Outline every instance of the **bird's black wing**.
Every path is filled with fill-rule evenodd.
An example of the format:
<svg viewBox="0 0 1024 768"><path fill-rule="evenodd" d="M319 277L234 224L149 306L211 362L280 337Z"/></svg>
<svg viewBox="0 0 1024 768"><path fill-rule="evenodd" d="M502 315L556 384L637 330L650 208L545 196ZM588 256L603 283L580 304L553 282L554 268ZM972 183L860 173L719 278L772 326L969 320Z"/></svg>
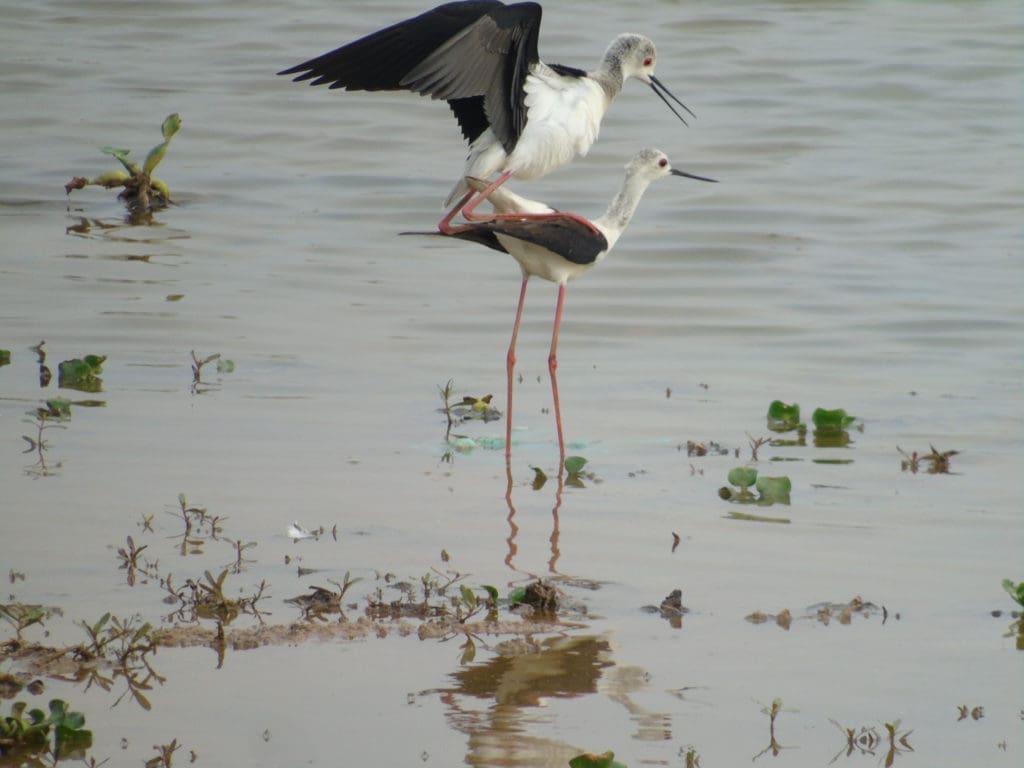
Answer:
<svg viewBox="0 0 1024 768"><path fill-rule="evenodd" d="M480 244L503 253L508 253L507 249L502 245L494 233L473 227L448 233L437 231L407 231L398 233L403 236L413 235L424 236L452 237Z"/></svg>
<svg viewBox="0 0 1024 768"><path fill-rule="evenodd" d="M407 90L449 101L465 137L472 142L489 125L508 152L513 148L526 122L524 80L539 59L537 46L542 7L530 1L506 6L496 0L470 0L444 4L430 11L387 28L279 73L283 75L297 75L294 80L349 90Z"/></svg>
<svg viewBox="0 0 1024 768"><path fill-rule="evenodd" d="M577 219L555 213L541 217L499 218L471 223L472 228L479 231L509 236L544 248L575 264L584 265L595 263L600 254L608 250L608 242L604 235L591 229Z"/></svg>

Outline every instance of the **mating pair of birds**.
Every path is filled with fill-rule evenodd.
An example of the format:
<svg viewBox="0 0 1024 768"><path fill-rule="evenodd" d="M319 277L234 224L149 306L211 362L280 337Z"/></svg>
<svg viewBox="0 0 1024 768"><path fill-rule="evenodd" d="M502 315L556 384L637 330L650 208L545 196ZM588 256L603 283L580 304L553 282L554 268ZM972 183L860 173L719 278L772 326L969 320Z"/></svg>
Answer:
<svg viewBox="0 0 1024 768"><path fill-rule="evenodd" d="M513 256L522 268L522 282L507 359L506 457L510 457L515 350L528 281L534 275L559 285L549 359L555 417L561 458L565 452L556 374L558 338L567 282L590 270L610 251L630 221L644 191L653 180L672 174L705 181L715 181L673 168L666 154L656 149L642 149L627 164L624 182L603 216L592 220L519 196L502 186L510 178L535 179L587 152L597 137L603 115L630 77L647 84L685 125L686 120L671 102L694 114L655 77L656 51L653 41L639 34L621 34L611 42L597 70L589 71L541 61L537 50L542 8L533 2L506 5L496 0L469 0L444 4L279 73L315 85L364 91L407 90L447 101L470 148L464 170L445 202L449 207L435 234L478 243ZM495 213L479 214L475 209L487 199ZM466 223L452 223L461 212Z"/></svg>

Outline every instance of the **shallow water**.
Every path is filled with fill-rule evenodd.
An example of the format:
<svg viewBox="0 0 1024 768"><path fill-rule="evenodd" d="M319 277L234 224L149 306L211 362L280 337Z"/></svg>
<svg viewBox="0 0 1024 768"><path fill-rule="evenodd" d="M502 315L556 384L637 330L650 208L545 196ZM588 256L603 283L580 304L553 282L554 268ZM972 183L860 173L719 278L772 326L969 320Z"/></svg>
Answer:
<svg viewBox="0 0 1024 768"><path fill-rule="evenodd" d="M504 355L519 282L511 261L465 244L396 237L401 230L432 228L465 152L444 106L407 95L340 93L292 84L273 72L425 8L420 3L84 2L26 3L6 12L0 35L0 344L13 358L0 372L0 571L26 574L8 588L18 601L64 607L46 643L81 641L76 621L111 612L159 621L161 590L153 583L128 587L115 553L130 534L181 581L233 560L228 543L182 558L172 542L178 493L224 517L225 536L259 543L234 587L245 593L266 578L274 623L299 618L284 599L352 571L360 600L380 570L415 579L434 566L471 574L468 584L520 584L531 575L558 577L589 625L513 661L484 646L467 666L457 645L408 637L230 651L221 670L209 650L161 650L155 663L168 682L150 693L150 713L106 693L47 681L48 690L86 713L97 756L138 763L175 736L208 765L377 764L563 765L576 752L612 749L625 765L680 765L691 748L706 766L745 764L769 743L762 703L783 699L776 730L785 765L825 765L846 743L829 719L857 729L900 719L914 751L896 754L897 764L1014 765L1021 755L1022 654L1014 649L1001 578L1022 579L1022 215L1024 19L1016 3L883 3L589 4L546 7L540 53L551 61L589 67L617 31L643 31L659 42L658 76L700 116L685 129L636 81L616 100L589 157L517 191L590 216L603 211L632 152L657 145L685 170L721 179L716 186L672 178L653 185L613 255L569 290L558 361L566 437L597 477L560 494L546 363L555 287L532 284L520 337L511 505L501 450L448 454L437 387L454 378L457 394L504 396ZM729 520L717 490L764 430L766 406L776 397L812 409L842 407L861 419L847 448L761 447L759 471L792 478L792 504L751 511L791 519L789 526ZM166 114L179 111L185 121L159 170L178 202L148 227L127 227L113 193L91 188L63 197L65 181L114 167L95 147L118 144L143 157ZM888 608L889 620L752 625L742 617L857 596ZM45 338L49 364L91 353L108 355L98 395L39 386L34 345ZM103 401L48 433L48 451L25 454L26 412L55 395ZM901 472L898 449L925 451L957 450L950 475ZM189 351L233 359L237 368L193 389ZM690 612L679 629L641 609L680 587ZM341 539L291 545L283 531L292 520L339 529ZM686 440L717 442L742 456L687 457ZM474 438L502 437L499 421L458 428ZM957 706L984 706L984 718L957 722ZM291 556L319 572L299 579ZM552 478L534 492L532 465Z"/></svg>

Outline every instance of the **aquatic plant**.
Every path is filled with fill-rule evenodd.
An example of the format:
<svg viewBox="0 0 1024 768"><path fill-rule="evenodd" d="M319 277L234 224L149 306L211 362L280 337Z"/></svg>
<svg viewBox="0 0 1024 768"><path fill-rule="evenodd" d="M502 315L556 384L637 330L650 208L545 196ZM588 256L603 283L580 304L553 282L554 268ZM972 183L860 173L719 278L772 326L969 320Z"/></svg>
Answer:
<svg viewBox="0 0 1024 768"><path fill-rule="evenodd" d="M222 358L221 353L215 353L200 359L196 354L193 349L190 353L192 360L192 365L193 381L191 387L192 394L200 394L216 386L210 385L202 381L201 377L203 367L212 362L216 362L216 369L219 374L232 373L235 369L235 363L231 360Z"/></svg>
<svg viewBox="0 0 1024 768"><path fill-rule="evenodd" d="M21 752L34 753L49 752L55 762L61 759L83 756L92 743L92 732L83 728L86 719L82 713L69 710L67 703L59 699L49 701L48 713L38 708L28 710L25 702L15 702L11 707L11 714L0 718L0 756ZM26 760L26 764L35 764L35 760Z"/></svg>
<svg viewBox="0 0 1024 768"><path fill-rule="evenodd" d="M767 429L776 432L786 432L805 426L800 423L800 408L797 403L787 404L780 400L776 400L770 403L767 414Z"/></svg>
<svg viewBox="0 0 1024 768"><path fill-rule="evenodd" d="M566 485L579 488L585 487L583 481L585 479L593 480L596 476L591 472L583 472L583 468L589 462L585 457L573 455L565 458L563 465L567 475L565 481Z"/></svg>
<svg viewBox="0 0 1024 768"><path fill-rule="evenodd" d="M171 202L170 191L166 183L153 177L152 173L163 159L171 140L181 127L181 118L176 112L165 118L161 126L163 141L150 150L141 166L128 158L131 150L105 146L100 151L115 158L123 166L123 170L108 171L90 180L83 177L73 177L65 186L66 194L93 184L107 188L122 188L118 198L124 201L132 214L147 214L165 207Z"/></svg>
<svg viewBox="0 0 1024 768"><path fill-rule="evenodd" d="M756 760L763 755L770 752L774 758L779 754L781 750L786 748L778 742L776 735L776 720L779 714L783 712L791 712L796 711L791 709L783 709L781 698L774 698L770 705L762 704L761 712L769 717L770 721L770 743L752 759Z"/></svg>
<svg viewBox="0 0 1024 768"><path fill-rule="evenodd" d="M108 356L91 354L83 357L62 361L58 367L58 387L72 389L87 392L100 392L102 388L102 379L98 378L102 371L102 367Z"/></svg>
<svg viewBox="0 0 1024 768"><path fill-rule="evenodd" d="M1024 607L1024 581L1015 584L1012 580L1007 578L1002 580L1001 584L1004 589L1016 603L1022 607Z"/></svg>
<svg viewBox="0 0 1024 768"><path fill-rule="evenodd" d="M728 483L740 489L736 491L726 486L719 489L719 496L724 500L742 503L755 503L768 506L775 503L790 504L791 480L786 476L771 477L767 476L758 476L757 468L745 467L734 467L727 475ZM753 485L758 491L757 497L749 490ZM754 516L746 516L746 519L754 519Z"/></svg>
<svg viewBox="0 0 1024 768"><path fill-rule="evenodd" d="M849 416L845 410L841 408L829 410L818 407L812 414L812 420L819 434L824 433L830 434L840 432L846 429L855 421L855 417Z"/></svg>
<svg viewBox="0 0 1024 768"><path fill-rule="evenodd" d="M41 624L49 617L49 611L44 606L36 605L28 605L20 603L12 603L8 604L0 604L0 616L14 628L16 635L16 642L21 643L23 631L34 624Z"/></svg>
<svg viewBox="0 0 1024 768"><path fill-rule="evenodd" d="M956 449L943 452L938 451L933 445L929 444L930 452L924 455L916 451L908 453L897 445L897 450L901 456L901 470L915 474L920 470L922 461L928 463L927 473L932 474L948 474L950 470L950 458L960 453Z"/></svg>

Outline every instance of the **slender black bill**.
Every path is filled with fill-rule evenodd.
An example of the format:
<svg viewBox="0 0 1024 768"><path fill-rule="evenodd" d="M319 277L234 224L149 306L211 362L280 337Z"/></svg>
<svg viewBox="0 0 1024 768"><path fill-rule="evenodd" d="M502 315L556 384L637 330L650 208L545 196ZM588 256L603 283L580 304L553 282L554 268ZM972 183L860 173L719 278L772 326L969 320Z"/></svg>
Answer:
<svg viewBox="0 0 1024 768"><path fill-rule="evenodd" d="M707 177L696 175L673 168L669 172L674 175L707 182L717 183L717 180Z"/></svg>
<svg viewBox="0 0 1024 768"><path fill-rule="evenodd" d="M670 102L666 96L670 98L674 101L693 117L697 116L682 102L673 94L655 77L651 74L650 79L650 84L652 89L658 96L683 123L688 126L686 119L682 116Z"/></svg>

